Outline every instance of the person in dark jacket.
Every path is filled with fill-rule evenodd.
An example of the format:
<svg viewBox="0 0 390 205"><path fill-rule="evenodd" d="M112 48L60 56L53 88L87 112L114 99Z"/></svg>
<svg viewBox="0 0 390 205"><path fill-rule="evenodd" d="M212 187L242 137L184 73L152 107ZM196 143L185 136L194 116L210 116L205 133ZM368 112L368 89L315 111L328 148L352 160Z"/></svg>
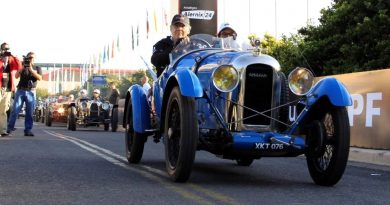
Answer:
<svg viewBox="0 0 390 205"><path fill-rule="evenodd" d="M182 41L189 42L189 38L188 36L190 32L191 28L190 23L188 17L180 14L178 14L173 17L170 28L171 32L171 36L168 36L157 42L153 47L153 53L151 59L152 64L156 67L157 71L157 76L160 76L163 71L168 64L169 66L169 54L173 49L177 45Z"/></svg>
<svg viewBox="0 0 390 205"><path fill-rule="evenodd" d="M24 102L26 106L25 123L24 136L35 136L31 131L33 127L33 112L35 105L35 90L37 85L37 81L42 80L42 71L40 67L34 65L35 61L35 53L29 52L23 61L23 68L16 73L14 78L21 78L17 86L17 90L15 94L15 97L11 114L7 130L7 133L11 134L15 127L16 118L22 107Z"/></svg>

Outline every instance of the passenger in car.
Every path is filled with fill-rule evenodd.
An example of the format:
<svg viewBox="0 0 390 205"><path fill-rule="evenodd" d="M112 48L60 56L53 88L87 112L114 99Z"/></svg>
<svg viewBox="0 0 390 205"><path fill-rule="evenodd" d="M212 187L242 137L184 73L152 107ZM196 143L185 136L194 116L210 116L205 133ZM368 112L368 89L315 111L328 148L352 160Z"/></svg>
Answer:
<svg viewBox="0 0 390 205"><path fill-rule="evenodd" d="M189 34L191 29L190 22L188 17L180 14L176 14L173 18L171 22L170 30L171 32L171 36L168 36L157 42L153 47L153 53L151 59L152 64L156 67L157 71L157 77L161 75L161 74L165 68L170 62L169 58L169 54L173 49L178 44L182 41L189 42Z"/></svg>
<svg viewBox="0 0 390 205"><path fill-rule="evenodd" d="M237 33L233 28L233 26L229 23L225 22L220 25L219 31L217 34L218 37L224 39L225 42L226 40L226 45L229 45L229 48L235 49L242 50L244 51L253 49L253 48L250 44L240 40L240 39L237 38Z"/></svg>

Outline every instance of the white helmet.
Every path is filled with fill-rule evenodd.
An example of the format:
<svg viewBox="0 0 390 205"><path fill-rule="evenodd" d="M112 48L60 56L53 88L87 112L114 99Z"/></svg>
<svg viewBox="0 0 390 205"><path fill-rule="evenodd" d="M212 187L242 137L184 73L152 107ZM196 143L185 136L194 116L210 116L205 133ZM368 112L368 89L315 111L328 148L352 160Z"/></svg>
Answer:
<svg viewBox="0 0 390 205"><path fill-rule="evenodd" d="M234 30L232 25L230 23L226 22L225 22L221 24L219 28L219 30L217 34L218 37L220 37L221 33L224 29L231 29L233 31L233 35L237 36L237 34L235 30Z"/></svg>
<svg viewBox="0 0 390 205"><path fill-rule="evenodd" d="M81 97L82 96L86 96L87 94L87 90L85 89L81 89L79 93Z"/></svg>
<svg viewBox="0 0 390 205"><path fill-rule="evenodd" d="M100 90L98 89L94 89L93 92L94 93L100 94Z"/></svg>

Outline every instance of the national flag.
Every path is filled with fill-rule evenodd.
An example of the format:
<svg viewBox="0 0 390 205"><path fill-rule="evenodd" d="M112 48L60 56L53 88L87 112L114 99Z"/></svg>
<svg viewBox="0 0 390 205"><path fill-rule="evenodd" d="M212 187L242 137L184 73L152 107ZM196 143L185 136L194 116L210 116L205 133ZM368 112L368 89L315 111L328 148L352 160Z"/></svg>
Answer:
<svg viewBox="0 0 390 205"><path fill-rule="evenodd" d="M119 33L117 37L117 41L116 48L117 46L117 51L120 52L120 42L119 44L120 40Z"/></svg>
<svg viewBox="0 0 390 205"><path fill-rule="evenodd" d="M112 42L112 47L111 54L111 58L114 58L115 52L115 38Z"/></svg>
<svg viewBox="0 0 390 205"><path fill-rule="evenodd" d="M157 21L156 10L154 10L154 15L153 15L155 30L155 32L158 32Z"/></svg>
<svg viewBox="0 0 390 205"><path fill-rule="evenodd" d="M134 51L134 35L133 26L132 24L131 31L131 42L132 42L131 46L133 51Z"/></svg>
<svg viewBox="0 0 390 205"><path fill-rule="evenodd" d="M137 30L136 35L137 39L136 44L138 48L139 45L139 24L137 24Z"/></svg>
<svg viewBox="0 0 390 205"><path fill-rule="evenodd" d="M147 35L146 36L148 40L149 34L149 23L148 12L147 10L146 24L146 31Z"/></svg>

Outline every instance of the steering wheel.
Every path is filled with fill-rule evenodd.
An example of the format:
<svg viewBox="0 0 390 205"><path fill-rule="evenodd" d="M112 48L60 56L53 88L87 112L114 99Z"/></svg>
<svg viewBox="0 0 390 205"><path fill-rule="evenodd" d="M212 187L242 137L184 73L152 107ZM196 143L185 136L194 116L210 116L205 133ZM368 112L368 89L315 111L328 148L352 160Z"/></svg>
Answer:
<svg viewBox="0 0 390 205"><path fill-rule="evenodd" d="M212 47L206 40L197 38L192 38L189 43L190 48L195 49L195 48L199 49L208 48L212 48Z"/></svg>

